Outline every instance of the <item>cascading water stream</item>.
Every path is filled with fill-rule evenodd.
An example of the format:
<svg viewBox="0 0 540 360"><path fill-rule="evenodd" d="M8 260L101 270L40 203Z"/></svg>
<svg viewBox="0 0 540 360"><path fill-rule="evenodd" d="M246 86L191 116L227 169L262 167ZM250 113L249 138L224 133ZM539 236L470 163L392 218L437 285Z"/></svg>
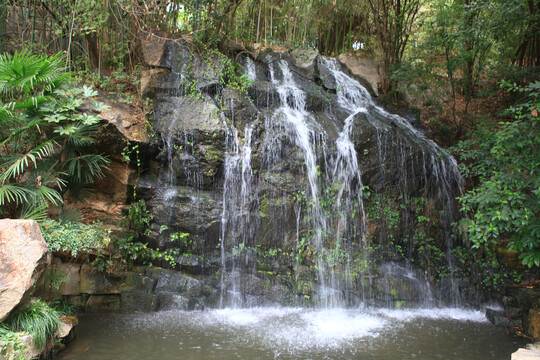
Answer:
<svg viewBox="0 0 540 360"><path fill-rule="evenodd" d="M327 230L327 218L320 205L319 168L316 151L318 134L308 124L316 123L306 110L306 95L295 83L287 62L280 60L278 64L282 79L278 79L273 68L273 64L270 64L270 80L279 94L281 106L274 115L274 121L281 119L287 128L293 135L295 143L302 151L304 158L305 168L309 184L309 194L310 198L308 212L311 219L311 225L314 232L313 244L318 254L317 261L318 277L320 284L319 296L321 304L325 307L336 307L340 299L333 286L329 286L327 277L329 277L330 285L335 285L334 273L332 268L328 266L327 262L324 258L325 246L323 237ZM325 139L326 135L322 129L316 129L321 133L320 138ZM324 139L322 145L326 146Z"/></svg>
<svg viewBox="0 0 540 360"><path fill-rule="evenodd" d="M253 195L252 184L252 178L253 174L251 164L253 126L247 125L244 131L245 137L240 140L237 128L233 126L234 122L228 123L224 118L224 125L226 129L226 154L224 166L223 197L223 208L221 222L221 245L220 249L221 255L220 289L220 307L229 306L235 308L241 307L246 305L241 292L242 280L238 266L244 256L244 265L247 269L249 263L249 254L243 252L251 237L250 214L251 200ZM232 254L230 267L227 261ZM229 289L226 295L224 289ZM231 109L235 106L231 103Z"/></svg>
<svg viewBox="0 0 540 360"><path fill-rule="evenodd" d="M61 357L68 359L177 359L179 353L188 358L239 359L371 359L375 360L453 358L468 359L506 359L518 345L488 323L482 311L431 307L441 295L403 254L377 253L369 247L384 246L391 236L384 220L374 221L373 196L405 213L417 211L417 207L406 208L408 197L433 202L431 210L437 214L442 208L450 218L453 208L453 195L460 181L454 160L399 116L389 114L374 103L367 91L341 69L336 60L319 58L317 66L325 66L337 85L335 92L301 76L289 61L280 60L267 64L271 81L266 81L263 66L247 59L246 72L256 91L269 100L277 93L280 102L268 101L259 108L235 96L216 86L204 101L215 101L214 123L209 127L200 106L188 115L190 102L173 90L175 110L160 114L179 116L168 122L167 116L157 117L161 134L161 158L165 163L153 189L155 209L170 206L170 215L162 216L152 229L192 216L208 243L208 268L196 274L182 264L182 272L157 268L141 273L130 272L146 289L108 295L122 307L141 303L146 309L141 313L82 317L78 340ZM440 223L448 250L452 245L449 239L449 218ZM313 98L324 92L325 106L313 105ZM192 174L205 174L203 186ZM394 233L406 236L410 224ZM183 213L177 202L189 203ZM394 303L383 298L395 293ZM223 105L239 112L229 112L221 110ZM186 222L170 226L181 230ZM193 118L203 120L191 128ZM377 230L383 233L378 239L373 234ZM274 54L266 59L285 58ZM194 203L201 204L202 215Z"/></svg>
<svg viewBox="0 0 540 360"><path fill-rule="evenodd" d="M357 155L350 138L355 116L361 113L366 114L369 121L376 128L377 136L377 146L381 172L384 172L384 166L387 156L386 150L387 142L385 134L388 125L377 119L387 119L403 133L406 139L414 139L414 144L420 148L422 156L420 170L423 175L424 187L430 186L427 177L429 168L434 182L430 185L437 193L435 197L441 201L446 212L443 234L447 250L447 262L453 274L453 268L452 257L449 252L452 247L451 230L454 196L454 192L460 189L461 179L455 159L447 155L432 141L427 139L404 119L397 115L391 114L375 104L366 89L355 80L342 71L336 59L322 58L318 60L327 68L336 81L337 89L338 103L350 114L345 121L345 125L339 136L337 143L338 154L334 174L345 167L339 163L344 159L351 159L343 163L352 165L360 186L361 186L361 177L357 165ZM400 140L399 149L402 175L400 178L402 182L403 196L406 197L407 181L409 177L407 172L414 173L419 170L414 168L414 161L410 163L411 169L406 168L406 158L412 158L412 146ZM458 304L459 293L451 275L453 304ZM356 189L361 195L362 187ZM345 172L351 174L350 170ZM365 212L362 217L365 219Z"/></svg>

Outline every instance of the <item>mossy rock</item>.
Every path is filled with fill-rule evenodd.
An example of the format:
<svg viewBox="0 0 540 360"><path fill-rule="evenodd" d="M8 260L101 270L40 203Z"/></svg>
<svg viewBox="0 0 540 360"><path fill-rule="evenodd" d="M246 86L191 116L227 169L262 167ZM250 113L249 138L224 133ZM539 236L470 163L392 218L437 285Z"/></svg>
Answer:
<svg viewBox="0 0 540 360"><path fill-rule="evenodd" d="M117 311L121 310L121 295L91 295L88 299L85 305L85 311Z"/></svg>
<svg viewBox="0 0 540 360"><path fill-rule="evenodd" d="M83 266L81 270L80 293L85 294L119 294L125 291L143 290L150 291L154 288L155 280L142 274L133 272L122 272L107 274L92 272L88 266Z"/></svg>

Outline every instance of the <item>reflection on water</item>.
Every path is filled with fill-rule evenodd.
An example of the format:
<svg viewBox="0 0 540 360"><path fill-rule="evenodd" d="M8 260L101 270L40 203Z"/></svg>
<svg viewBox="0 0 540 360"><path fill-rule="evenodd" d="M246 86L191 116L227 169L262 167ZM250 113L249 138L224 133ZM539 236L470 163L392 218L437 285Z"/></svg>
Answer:
<svg viewBox="0 0 540 360"><path fill-rule="evenodd" d="M132 360L207 359L363 359L369 360L426 359L464 360L495 359L506 360L523 343L489 324L481 312L449 308L439 309L402 310L376 309L348 310L312 310L289 308L266 309L230 309L193 312L164 312L140 315L86 315L81 318L77 338L60 357L60 359Z"/></svg>

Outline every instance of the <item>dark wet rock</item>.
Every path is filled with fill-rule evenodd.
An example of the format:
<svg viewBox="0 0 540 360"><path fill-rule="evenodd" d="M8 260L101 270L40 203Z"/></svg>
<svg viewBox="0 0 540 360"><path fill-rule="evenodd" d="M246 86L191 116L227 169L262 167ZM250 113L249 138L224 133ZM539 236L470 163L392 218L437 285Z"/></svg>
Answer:
<svg viewBox="0 0 540 360"><path fill-rule="evenodd" d="M157 296L157 304L156 311L169 311L190 310L190 299L186 296L175 293L169 292L160 292Z"/></svg>
<svg viewBox="0 0 540 360"><path fill-rule="evenodd" d="M241 94L238 90L230 89L225 89L221 95L221 99L217 100L223 102L224 114L231 122L234 126L242 127L256 120L259 115L259 111L247 97L245 94Z"/></svg>
<svg viewBox="0 0 540 360"><path fill-rule="evenodd" d="M324 65L323 65L321 60L320 59L317 61L317 65L318 77L322 82L322 86L323 85L325 89L332 90L336 90L337 88L337 83L335 78L329 69Z"/></svg>
<svg viewBox="0 0 540 360"><path fill-rule="evenodd" d="M503 327L509 327L512 325L512 321L507 317L503 310L489 308L487 309L486 310L486 316L491 323L496 326Z"/></svg>
<svg viewBox="0 0 540 360"><path fill-rule="evenodd" d="M154 289L156 293L169 292L177 294L181 294L188 297L197 296L201 294L202 288L202 284L201 282L178 271L162 269L156 269L152 272L154 277L158 279L155 289Z"/></svg>
<svg viewBox="0 0 540 360"><path fill-rule="evenodd" d="M128 312L151 312L156 310L157 306L157 295L145 290L134 290L132 291L126 291L121 293L121 311Z"/></svg>

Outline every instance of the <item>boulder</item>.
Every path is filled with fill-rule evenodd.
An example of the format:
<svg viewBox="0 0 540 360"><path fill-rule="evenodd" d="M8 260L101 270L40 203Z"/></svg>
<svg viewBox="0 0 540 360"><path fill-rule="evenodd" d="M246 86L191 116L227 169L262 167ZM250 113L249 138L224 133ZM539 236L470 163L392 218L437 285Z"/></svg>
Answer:
<svg viewBox="0 0 540 360"><path fill-rule="evenodd" d="M139 109L132 105L121 102L108 99L102 99L98 99L104 104L108 106L108 109L102 111L97 115L102 119L107 121L110 126L102 125L100 129L97 146L99 150L105 153L117 156L121 154L127 140L146 142L150 140L148 133L145 128L144 116ZM152 91L149 88L144 91ZM117 129L111 128L113 125ZM148 78L146 81L150 81Z"/></svg>
<svg viewBox="0 0 540 360"><path fill-rule="evenodd" d="M85 306L85 311L119 311L121 308L121 295L91 295L88 299Z"/></svg>
<svg viewBox="0 0 540 360"><path fill-rule="evenodd" d="M174 42L166 38L150 33L145 34L140 34L139 39L140 41L143 59L143 63L147 66L167 68L170 69L171 65L168 60L168 55L170 52L170 48Z"/></svg>
<svg viewBox="0 0 540 360"><path fill-rule="evenodd" d="M175 311L190 310L190 299L185 296L170 292L162 292L157 295L157 311Z"/></svg>
<svg viewBox="0 0 540 360"><path fill-rule="evenodd" d="M161 81L163 81L164 76L170 72L170 70L161 68L154 68L150 69L146 69L141 71L140 85L140 92L142 99L147 97L151 98L155 97L155 89Z"/></svg>
<svg viewBox="0 0 540 360"><path fill-rule="evenodd" d="M538 343L532 344L528 344L526 348L522 348L515 352L511 355L511 360L536 360L540 359L540 343L536 342Z"/></svg>
<svg viewBox="0 0 540 360"><path fill-rule="evenodd" d="M174 134L185 133L186 131L219 132L223 132L224 128L223 121L219 114L219 110L210 97L204 96L200 99L188 97L173 97L163 98L156 106L154 110L157 122L156 129L166 134Z"/></svg>
<svg viewBox="0 0 540 360"><path fill-rule="evenodd" d="M37 291L41 291L38 296L43 297L56 298L60 298L65 295L78 295L80 292L80 271L81 265L74 263L62 263L59 258L54 258L53 263L47 270L44 279L43 288Z"/></svg>
<svg viewBox="0 0 540 360"><path fill-rule="evenodd" d="M510 327L512 324L511 320L508 318L503 310L491 308L486 309L486 316L489 321L494 325L500 327Z"/></svg>
<svg viewBox="0 0 540 360"><path fill-rule="evenodd" d="M121 292L121 310L127 312L150 312L155 310L156 306L156 295L144 290L136 290L132 291Z"/></svg>
<svg viewBox="0 0 540 360"><path fill-rule="evenodd" d="M301 74L309 78L313 79L314 75L315 67L315 62L319 54L318 49L299 49L292 50L291 55L298 70Z"/></svg>
<svg viewBox="0 0 540 360"><path fill-rule="evenodd" d="M153 271L154 277L158 277L157 283L154 291L159 294L163 292L170 293L181 294L188 297L199 296L202 290L202 283L198 280L185 275L180 272L166 269L155 269Z"/></svg>
<svg viewBox="0 0 540 360"><path fill-rule="evenodd" d="M16 333L20 341L19 345L20 345L17 349L13 349L13 345L11 344L6 345L0 340L0 360L28 360L35 359L39 357L43 351L43 349L36 347L33 343L32 336L28 334L20 332L21 333Z"/></svg>
<svg viewBox="0 0 540 360"><path fill-rule="evenodd" d="M372 95L379 96L378 87L382 83L382 79L379 73L379 65L373 57L364 54L356 53L347 53L339 55L338 58L342 64L346 66L352 74L356 76L360 81L368 90Z"/></svg>
<svg viewBox="0 0 540 360"><path fill-rule="evenodd" d="M119 223L125 219L125 213L128 208L128 196L133 192L133 188L137 175L134 169L124 162L118 160L112 159L103 177L94 179L94 191L86 197L84 202L68 201L64 203L81 211L87 219L100 220L111 229L117 229Z"/></svg>
<svg viewBox="0 0 540 360"><path fill-rule="evenodd" d="M0 322L4 320L14 308L30 296L34 289L34 285L40 277L51 261L51 255L48 250L40 229L36 221L32 220L14 220L6 219L0 221Z"/></svg>

